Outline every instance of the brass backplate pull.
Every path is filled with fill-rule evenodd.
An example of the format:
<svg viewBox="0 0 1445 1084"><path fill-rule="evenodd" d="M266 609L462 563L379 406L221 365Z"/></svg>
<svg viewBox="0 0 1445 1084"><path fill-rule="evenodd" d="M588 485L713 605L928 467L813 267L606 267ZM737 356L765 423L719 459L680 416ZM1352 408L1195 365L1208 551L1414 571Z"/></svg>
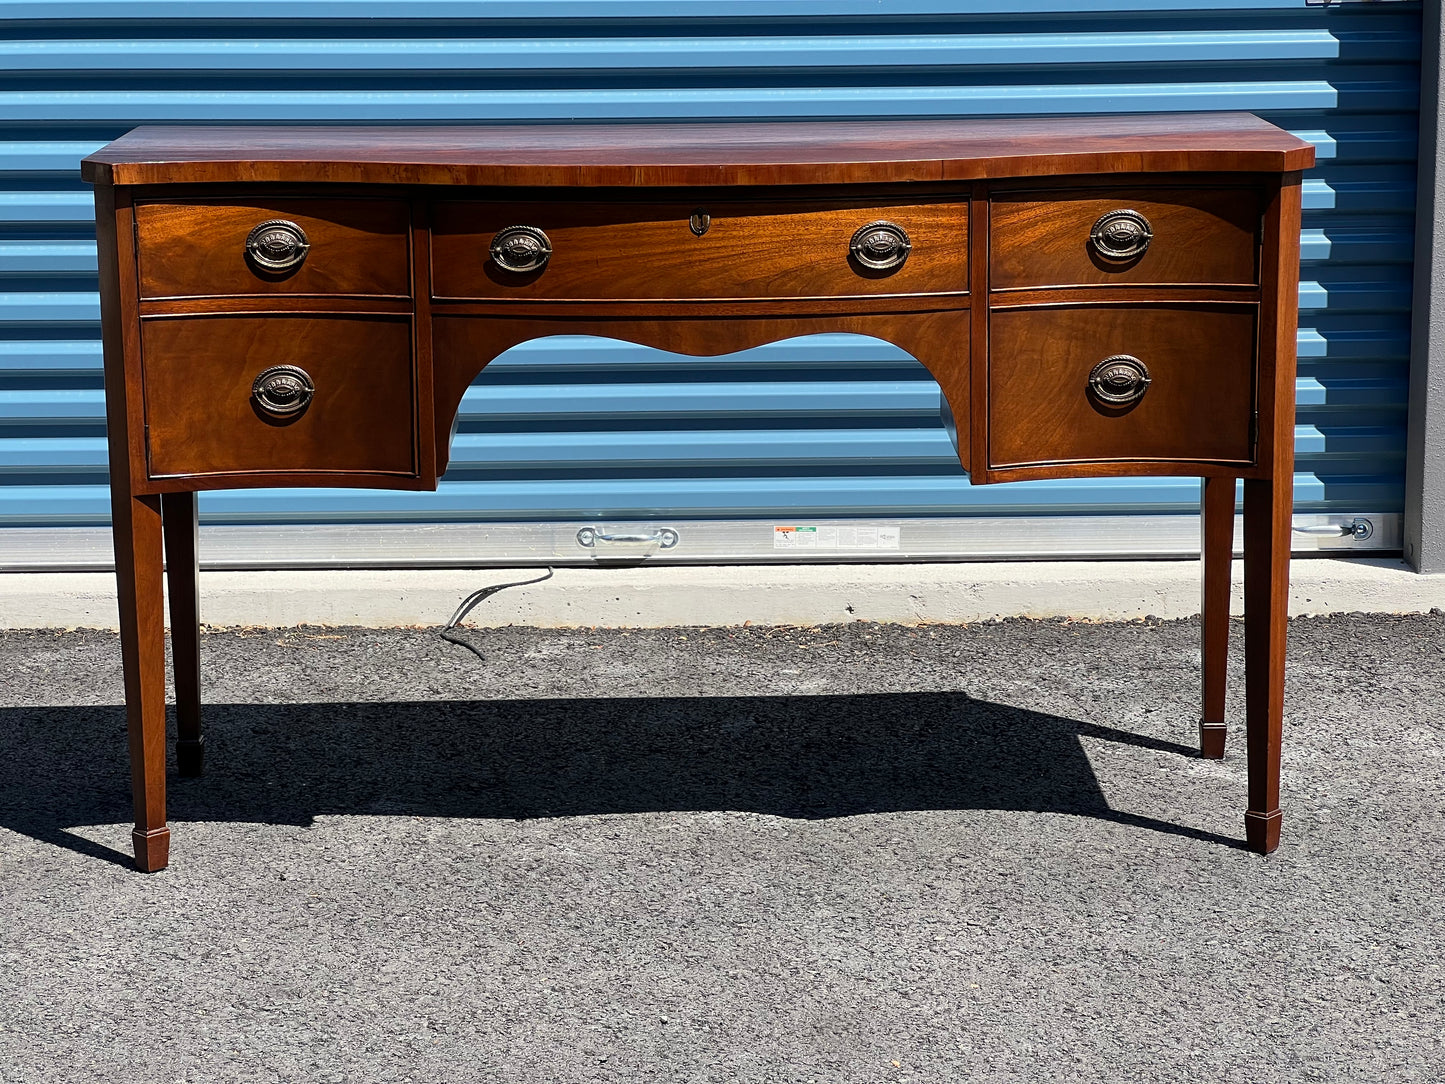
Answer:
<svg viewBox="0 0 1445 1084"><path fill-rule="evenodd" d="M1089 389L1100 402L1113 407L1134 405L1142 398L1151 382L1147 368L1141 360L1131 355L1121 354L1109 357L1095 365L1089 376L1088 383Z"/></svg>
<svg viewBox="0 0 1445 1084"><path fill-rule="evenodd" d="M552 253L552 245L546 233L538 227L521 225L506 227L495 234L490 246L490 255L499 268L516 273L529 273L539 271L545 267Z"/></svg>
<svg viewBox="0 0 1445 1084"><path fill-rule="evenodd" d="M1152 240L1152 227L1145 215L1130 209L1117 209L1104 214L1094 224L1090 233L1090 240L1099 255L1110 260L1129 260L1143 255Z"/></svg>
<svg viewBox="0 0 1445 1084"><path fill-rule="evenodd" d="M887 220L878 220L860 227L851 238L849 248L851 257L864 267L876 271L890 271L902 266L911 251L911 242L907 233L901 226Z"/></svg>
<svg viewBox="0 0 1445 1084"><path fill-rule="evenodd" d="M271 273L281 273L294 270L303 263L309 250L309 243L303 228L293 221L277 219L263 222L250 231L245 244L245 250L248 257L258 269Z"/></svg>
<svg viewBox="0 0 1445 1084"><path fill-rule="evenodd" d="M315 389L313 381L305 370L293 365L279 365L268 368L258 375L253 383L252 396L258 408L270 415L283 418L297 415L306 409L313 397Z"/></svg>

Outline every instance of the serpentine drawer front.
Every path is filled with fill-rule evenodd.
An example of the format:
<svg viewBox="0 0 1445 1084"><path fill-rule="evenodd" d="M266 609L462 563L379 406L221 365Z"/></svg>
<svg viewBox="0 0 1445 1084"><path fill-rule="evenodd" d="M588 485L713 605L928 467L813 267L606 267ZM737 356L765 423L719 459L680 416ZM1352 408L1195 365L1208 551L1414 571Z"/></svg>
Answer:
<svg viewBox="0 0 1445 1084"><path fill-rule="evenodd" d="M1258 240L1263 208L1259 189L1237 187L1198 189L1154 185L997 193L991 203L991 287L996 290L1059 286L1129 285L1255 286L1258 282Z"/></svg>
<svg viewBox="0 0 1445 1084"><path fill-rule="evenodd" d="M149 298L265 295L345 295L407 297L410 293L409 206L398 200L354 199L283 199L272 197L239 196L222 198L138 202L135 211L141 297Z"/></svg>
<svg viewBox="0 0 1445 1084"><path fill-rule="evenodd" d="M145 319L141 327L148 459L152 477L268 472L330 472L414 476L412 333L410 318L327 314L304 315L184 316Z"/></svg>
<svg viewBox="0 0 1445 1084"><path fill-rule="evenodd" d="M1092 118L353 128L247 127L138 129L84 160L83 176L95 185L114 532L135 810L132 844L140 870L167 865L164 582L169 583L180 773L202 772L196 491L272 485L434 489L461 399L483 366L513 346L546 335L597 335L696 356L717 356L816 332L872 335L911 353L938 382L943 426L974 484L1103 475L1194 475L1202 478L1203 634L1199 752L1222 757L1236 485L1244 482L1246 843L1263 854L1277 847L1291 498L1301 172L1313 163L1312 146L1248 114Z"/></svg>
<svg viewBox="0 0 1445 1084"><path fill-rule="evenodd" d="M884 205L855 200L715 201L702 192L685 201L591 203L594 193L542 203L441 201L433 206L433 293L440 298L509 298L535 300L620 300L839 297L893 294L964 293L967 289L967 204L956 201L919 202L916 195L900 195ZM505 247L510 229L522 251L510 258Z"/></svg>
<svg viewBox="0 0 1445 1084"><path fill-rule="evenodd" d="M989 400L990 466L995 468L1048 463L1139 460L1248 464L1252 462L1251 424L1254 398L1255 307L1251 305L1153 305L1001 309L992 313Z"/></svg>

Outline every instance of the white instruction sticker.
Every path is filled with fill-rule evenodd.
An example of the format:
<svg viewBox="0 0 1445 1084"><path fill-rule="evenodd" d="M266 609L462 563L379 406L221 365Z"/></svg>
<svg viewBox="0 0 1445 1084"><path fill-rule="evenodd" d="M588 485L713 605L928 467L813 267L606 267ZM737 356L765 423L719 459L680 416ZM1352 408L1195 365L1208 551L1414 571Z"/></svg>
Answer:
<svg viewBox="0 0 1445 1084"><path fill-rule="evenodd" d="M774 550L819 552L874 552L897 551L900 546L901 527L897 524L880 524L861 523L837 525L798 524L790 525L775 525L773 530Z"/></svg>

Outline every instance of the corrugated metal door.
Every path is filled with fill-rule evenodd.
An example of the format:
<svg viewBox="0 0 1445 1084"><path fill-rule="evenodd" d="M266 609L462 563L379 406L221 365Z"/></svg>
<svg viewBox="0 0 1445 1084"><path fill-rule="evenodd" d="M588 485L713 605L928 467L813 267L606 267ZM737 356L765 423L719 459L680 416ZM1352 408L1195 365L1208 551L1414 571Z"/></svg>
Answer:
<svg viewBox="0 0 1445 1084"><path fill-rule="evenodd" d="M991 0L981 3L748 0L535 0L525 3L202 0L106 4L31 0L0 9L0 566L105 563L107 504L91 193L77 178L80 157L140 122L332 122L1048 114L1252 110L1316 143L1320 163L1306 181L1300 356L1297 505L1302 527L1371 516L1375 535L1363 543L1301 532L1301 546L1399 547L1419 48L1419 10L1410 4L1309 7L1301 0L1233 0L1203 9L1169 0ZM864 557L1177 552L1193 547L1197 480L1114 479L969 487L940 424L938 388L912 358L875 340L823 335L717 359L679 358L616 342L557 338L519 346L488 368L462 406L451 469L436 495L355 491L240 491L202 495L211 563L457 561L591 556L574 538L579 525L670 524L684 541L664 555L695 559L776 555L778 524L856 522L882 531L838 535L815 555ZM296 523L368 524L294 532Z"/></svg>

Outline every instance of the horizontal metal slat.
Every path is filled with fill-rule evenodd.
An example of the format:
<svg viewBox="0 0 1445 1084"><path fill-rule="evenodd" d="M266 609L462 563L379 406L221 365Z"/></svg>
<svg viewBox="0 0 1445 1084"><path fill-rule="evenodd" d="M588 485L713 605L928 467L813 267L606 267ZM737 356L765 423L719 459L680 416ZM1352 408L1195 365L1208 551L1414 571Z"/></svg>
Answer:
<svg viewBox="0 0 1445 1084"><path fill-rule="evenodd" d="M77 291L72 293L14 293L0 294L0 327L9 324L57 324L98 322L100 318L98 294Z"/></svg>
<svg viewBox="0 0 1445 1084"><path fill-rule="evenodd" d="M1301 279L1299 289L1300 310L1325 310L1337 312L1351 312L1408 311L1411 305L1413 286L1408 267L1387 266L1369 269L1374 273L1368 277L1356 277L1359 269L1351 268L1347 270L1319 269L1320 279Z"/></svg>
<svg viewBox="0 0 1445 1084"><path fill-rule="evenodd" d="M1317 161L1335 163L1412 162L1417 155L1418 127L1412 116L1399 114L1384 114L1376 116L1349 115L1340 118L1328 129L1310 127L1311 120L1289 120L1276 116L1275 122L1316 147Z"/></svg>
<svg viewBox="0 0 1445 1084"><path fill-rule="evenodd" d="M102 366L101 342L97 339L80 340L0 340L0 373L42 373L97 372Z"/></svg>
<svg viewBox="0 0 1445 1084"><path fill-rule="evenodd" d="M78 161L106 145L103 140L54 140L38 139L33 141L13 140L0 140L0 173L78 173Z"/></svg>
<svg viewBox="0 0 1445 1084"><path fill-rule="evenodd" d="M68 390L64 389L46 389L42 390L10 389L0 396L0 424L21 422L29 424L78 421L104 421L104 392L99 389Z"/></svg>
<svg viewBox="0 0 1445 1084"><path fill-rule="evenodd" d="M1408 379L1387 377L1332 379L1327 382L1307 376L1297 379L1297 404L1301 409L1316 412L1327 409L1346 411L1386 407L1403 409L1407 402L1408 392Z"/></svg>
<svg viewBox="0 0 1445 1084"><path fill-rule="evenodd" d="M58 273L95 275L97 271L96 244L92 241L65 241L48 239L0 242L0 274L53 274Z"/></svg>
<svg viewBox="0 0 1445 1084"><path fill-rule="evenodd" d="M93 473L107 469L107 445L104 437L56 437L34 438L0 437L0 472L17 473Z"/></svg>
<svg viewBox="0 0 1445 1084"><path fill-rule="evenodd" d="M1413 167L1353 167L1328 165L1317 169L1305 177L1302 183L1302 203L1305 211L1339 210L1357 213L1379 214L1383 213L1410 214L1414 212L1416 183Z"/></svg>
<svg viewBox="0 0 1445 1084"><path fill-rule="evenodd" d="M1306 264L1327 261L1333 266L1362 263L1410 263L1413 255L1413 230L1405 219L1386 218L1377 223L1338 225L1305 228L1301 234L1301 258Z"/></svg>
<svg viewBox="0 0 1445 1084"><path fill-rule="evenodd" d="M94 198L91 190L78 188L68 191L0 191L0 226L41 224L94 225ZM78 181L78 162L75 173Z"/></svg>
<svg viewBox="0 0 1445 1084"><path fill-rule="evenodd" d="M574 0L489 0L483 8L473 0L236 0L136 0L121 7L96 0L8 0L0 5L0 22L28 23L47 22L120 23L242 21L246 22L312 20L349 24L381 20L406 22L448 20L471 23L485 21L599 21L729 19L827 18L940 16L954 18L960 14L958 0L890 0L884 9L877 0ZM968 15L1010 15L1198 12L1199 6L1186 0L973 0L968 7ZM1299 11L1301 0L1214 0L1210 11Z"/></svg>
<svg viewBox="0 0 1445 1084"><path fill-rule="evenodd" d="M156 73L210 72L275 74L281 72L390 74L397 73L485 73L548 71L819 69L858 69L1088 65L1317 60L1349 56L1356 61L1408 63L1418 58L1418 36L1400 22L1394 27L1177 28L1167 30L1015 34L989 33L828 35L658 36L623 38L422 38L395 35L372 40L352 38L99 39L0 40L0 70L19 72L63 72L70 75L115 74L137 79Z"/></svg>
<svg viewBox="0 0 1445 1084"><path fill-rule="evenodd" d="M987 86L808 86L535 90L258 90L184 90L0 91L0 117L28 124L99 123L224 123L293 121L300 115L314 122L419 121L614 119L724 119L877 116L966 116L1036 112L1076 115L1116 112L1333 109L1348 99L1349 108L1374 111L1412 108L1419 92L1408 82L1261 79L1168 84L1128 82Z"/></svg>
<svg viewBox="0 0 1445 1084"><path fill-rule="evenodd" d="M942 398L936 382L911 380L907 381L828 381L726 382L667 384L589 384L585 402L580 402L575 386L473 386L465 392L459 413L464 425L482 420L565 420L572 424L585 424L588 418L613 420L661 415L672 417L763 417L775 415L844 416L937 416Z"/></svg>
<svg viewBox="0 0 1445 1084"><path fill-rule="evenodd" d="M613 518L695 516L926 515L1076 513L1187 511L1199 507L1198 478L1159 479L1133 478L1013 483L971 488L961 472L954 479L935 476L763 478L603 479L444 482L435 494L340 489L211 491L200 496L202 512L211 522L368 521L402 520L571 519L589 515ZM103 523L109 515L109 490L102 485L0 486L0 523ZM1401 510L1399 475L1327 475L1297 471L1295 489L1299 511L1322 510L1333 503L1392 512Z"/></svg>
<svg viewBox="0 0 1445 1084"><path fill-rule="evenodd" d="M692 431L544 433L458 433L451 443L451 470L472 467L505 470L586 466L593 471L641 465L655 467L716 469L741 465L754 469L781 463L789 470L811 464L844 471L862 464L956 465L957 456L942 426L935 429L904 429Z"/></svg>
<svg viewBox="0 0 1445 1084"><path fill-rule="evenodd" d="M1322 459L1370 456L1376 460L1371 469L1377 469L1379 459L1404 459L1405 432L1402 426L1378 426L1350 425L1337 428L1306 424L1295 428L1296 455L1310 464Z"/></svg>
<svg viewBox="0 0 1445 1084"><path fill-rule="evenodd" d="M1354 314L1342 316L1322 311L1301 312L1297 341L1299 358L1322 361L1347 361L1361 359L1406 359L1409 353L1410 335L1407 319L1399 315L1373 314Z"/></svg>

